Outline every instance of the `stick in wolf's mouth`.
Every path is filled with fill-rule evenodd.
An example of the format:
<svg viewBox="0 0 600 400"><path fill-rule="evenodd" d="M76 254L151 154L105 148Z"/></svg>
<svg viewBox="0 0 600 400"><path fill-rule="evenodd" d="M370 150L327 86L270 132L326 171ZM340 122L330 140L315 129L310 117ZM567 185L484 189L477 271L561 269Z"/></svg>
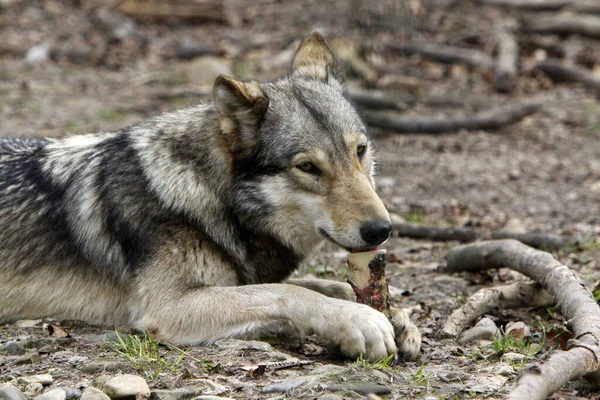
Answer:
<svg viewBox="0 0 600 400"><path fill-rule="evenodd" d="M385 314L394 327L396 344L401 358L406 361L415 359L419 355L421 338L417 328L410 320L405 312L398 308L391 307L385 273L386 264L385 259L386 250L375 250L349 254L347 260L350 271L350 277L347 281L355 292L358 302L369 306Z"/></svg>

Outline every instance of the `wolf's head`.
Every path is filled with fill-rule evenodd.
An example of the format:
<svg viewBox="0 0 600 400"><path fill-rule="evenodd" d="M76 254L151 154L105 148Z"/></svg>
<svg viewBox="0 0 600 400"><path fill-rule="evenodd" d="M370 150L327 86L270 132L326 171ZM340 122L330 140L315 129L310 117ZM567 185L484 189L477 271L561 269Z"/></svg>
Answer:
<svg viewBox="0 0 600 400"><path fill-rule="evenodd" d="M382 244L392 231L389 216L382 202L374 190L372 145L368 138L365 126L346 96L342 85L335 75L334 57L321 35L313 34L301 43L293 61L293 74L268 83L242 82L221 75L215 82L214 94L219 112L220 125L233 159L235 193L233 207L241 222L274 236L303 256L307 255L317 244L326 239L350 250L371 248Z"/></svg>

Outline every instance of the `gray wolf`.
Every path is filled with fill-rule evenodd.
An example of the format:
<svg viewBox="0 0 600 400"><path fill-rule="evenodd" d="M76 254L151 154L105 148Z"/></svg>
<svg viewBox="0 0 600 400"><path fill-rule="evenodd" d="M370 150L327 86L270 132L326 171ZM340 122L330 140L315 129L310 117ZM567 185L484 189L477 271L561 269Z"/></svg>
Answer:
<svg viewBox="0 0 600 400"><path fill-rule="evenodd" d="M210 343L222 338L255 335L273 331L316 334L340 346L342 353L374 360L396 353L393 328L383 314L349 300L353 295L346 283L283 282L324 239L350 250L368 249L382 244L392 231L388 213L374 190L372 147L363 124L336 76L333 56L322 37L316 34L302 41L293 62L293 72L273 82L239 81L223 75L215 79L213 102L157 116L116 132L74 136L56 140L3 139L0 148L0 321L46 317L81 320L112 326L130 325L147 331L160 340L181 344Z"/></svg>

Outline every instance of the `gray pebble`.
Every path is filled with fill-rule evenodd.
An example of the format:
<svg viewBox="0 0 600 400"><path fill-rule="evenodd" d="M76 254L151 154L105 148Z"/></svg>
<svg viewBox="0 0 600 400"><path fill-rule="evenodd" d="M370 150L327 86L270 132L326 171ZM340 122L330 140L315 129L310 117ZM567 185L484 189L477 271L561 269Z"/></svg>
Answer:
<svg viewBox="0 0 600 400"><path fill-rule="evenodd" d="M261 393L286 392L295 388L304 384L309 381L309 378L305 377L298 378L288 379L278 383L264 386L261 390Z"/></svg>
<svg viewBox="0 0 600 400"><path fill-rule="evenodd" d="M80 400L110 400L110 399L105 393L98 389L93 387L89 387L84 390L84 391L81 396Z"/></svg>
<svg viewBox="0 0 600 400"><path fill-rule="evenodd" d="M53 389L46 392L41 395L34 398L34 400L66 400L66 395L65 391L58 389Z"/></svg>
<svg viewBox="0 0 600 400"><path fill-rule="evenodd" d="M150 396L150 400L185 400L193 398L198 396L202 394L203 390L202 388L180 388L182 389L170 390L156 390L152 391Z"/></svg>
<svg viewBox="0 0 600 400"><path fill-rule="evenodd" d="M5 385L1 387L0 388L0 400L28 400L29 398L28 396L21 392L15 387L11 385Z"/></svg>
<svg viewBox="0 0 600 400"><path fill-rule="evenodd" d="M145 380L139 376L133 375L121 375L108 380L105 384L103 390L112 399L135 399L138 394L144 397L150 397L150 390Z"/></svg>
<svg viewBox="0 0 600 400"><path fill-rule="evenodd" d="M371 393L376 394L387 394L391 393L391 389L385 386L367 383L345 383L347 384L328 386L325 389L333 391L347 390L354 391L358 393L366 395Z"/></svg>
<svg viewBox="0 0 600 400"><path fill-rule="evenodd" d="M38 383L44 386L48 386L52 384L53 382L53 377L49 374L41 374L37 375L34 375L22 377L18 378L17 382L21 384L25 384Z"/></svg>
<svg viewBox="0 0 600 400"><path fill-rule="evenodd" d="M327 393L325 394L324 394L319 397L318 396L318 400L343 400L341 397L335 394L331 393Z"/></svg>

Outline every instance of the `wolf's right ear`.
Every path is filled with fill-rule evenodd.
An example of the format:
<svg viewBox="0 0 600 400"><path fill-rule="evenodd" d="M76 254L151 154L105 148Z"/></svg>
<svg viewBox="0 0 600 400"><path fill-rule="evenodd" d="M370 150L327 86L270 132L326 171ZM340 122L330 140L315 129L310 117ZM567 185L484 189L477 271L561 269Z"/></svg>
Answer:
<svg viewBox="0 0 600 400"><path fill-rule="evenodd" d="M293 74L319 80L327 80L329 75L335 71L335 59L323 36L318 33L314 33L302 41L295 55L292 65Z"/></svg>
<svg viewBox="0 0 600 400"><path fill-rule="evenodd" d="M218 110L221 129L226 138L232 152L243 156L250 153L258 141L258 127L269 106L269 100L263 92L259 82L255 81L244 82L235 80L225 75L220 75L215 81L213 93Z"/></svg>

